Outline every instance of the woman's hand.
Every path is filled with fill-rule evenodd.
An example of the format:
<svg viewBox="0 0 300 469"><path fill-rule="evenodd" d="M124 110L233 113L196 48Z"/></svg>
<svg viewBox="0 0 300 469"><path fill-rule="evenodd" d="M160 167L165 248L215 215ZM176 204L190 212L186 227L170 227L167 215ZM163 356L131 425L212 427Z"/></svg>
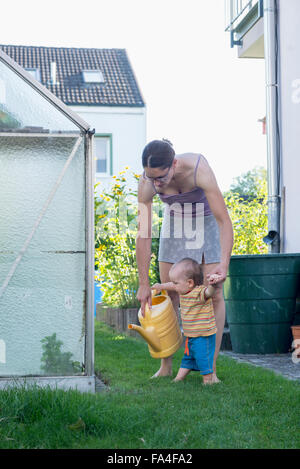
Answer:
<svg viewBox="0 0 300 469"><path fill-rule="evenodd" d="M152 306L152 294L151 289L149 285L140 285L138 289L136 297L141 304L141 313L144 318L145 314L145 309L146 303L151 310Z"/></svg>

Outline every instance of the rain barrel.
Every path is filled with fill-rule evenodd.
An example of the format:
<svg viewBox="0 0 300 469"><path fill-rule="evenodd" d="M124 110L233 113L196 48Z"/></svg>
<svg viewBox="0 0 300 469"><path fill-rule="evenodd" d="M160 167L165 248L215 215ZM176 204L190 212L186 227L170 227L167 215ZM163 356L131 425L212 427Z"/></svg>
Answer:
<svg viewBox="0 0 300 469"><path fill-rule="evenodd" d="M296 298L299 290L300 254L292 254L239 255L231 257L227 278L224 284L224 295L226 306L226 311L233 351L242 354L262 354L287 353L291 344L291 326L296 308Z"/></svg>

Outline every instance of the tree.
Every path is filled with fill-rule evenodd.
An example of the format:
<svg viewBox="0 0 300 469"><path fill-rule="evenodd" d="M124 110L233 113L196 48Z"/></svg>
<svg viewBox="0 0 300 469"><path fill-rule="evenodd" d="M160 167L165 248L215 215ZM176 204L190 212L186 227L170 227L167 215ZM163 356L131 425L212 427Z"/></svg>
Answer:
<svg viewBox="0 0 300 469"><path fill-rule="evenodd" d="M231 186L231 190L224 194L225 201L232 221L234 233L234 239L233 254L264 254L268 252L267 246L263 241L263 237L266 236L268 223L267 218L267 190L266 171L262 168L256 168L236 178Z"/></svg>
<svg viewBox="0 0 300 469"><path fill-rule="evenodd" d="M250 170L240 176L234 178L232 183L230 187L230 192L239 194L242 199L247 200L256 198L261 187L267 179L267 170L263 167L257 166ZM227 195L228 191L224 194Z"/></svg>

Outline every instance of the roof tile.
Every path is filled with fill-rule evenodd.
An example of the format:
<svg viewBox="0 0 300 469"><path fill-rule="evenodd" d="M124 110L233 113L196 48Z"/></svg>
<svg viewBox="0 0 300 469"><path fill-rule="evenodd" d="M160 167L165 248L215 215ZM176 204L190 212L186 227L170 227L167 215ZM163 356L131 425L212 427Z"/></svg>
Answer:
<svg viewBox="0 0 300 469"><path fill-rule="evenodd" d="M41 83L46 87L67 105L88 105L144 107L145 103L136 80L125 49L99 49L77 48L66 48L8 45L0 45L1 49L21 66L25 68L39 68L41 73ZM90 70L101 69L105 82L97 84L84 84L81 72L86 69ZM58 84L54 85L50 83L50 62L57 62L57 78Z"/></svg>

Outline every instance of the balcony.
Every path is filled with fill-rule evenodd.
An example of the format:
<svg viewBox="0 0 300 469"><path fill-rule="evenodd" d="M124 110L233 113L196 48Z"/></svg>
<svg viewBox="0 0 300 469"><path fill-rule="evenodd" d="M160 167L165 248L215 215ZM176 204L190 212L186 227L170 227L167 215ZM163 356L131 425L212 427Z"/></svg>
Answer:
<svg viewBox="0 0 300 469"><path fill-rule="evenodd" d="M231 47L238 46L243 47L243 38L263 16L263 0L225 0L225 31L230 31L230 41Z"/></svg>

